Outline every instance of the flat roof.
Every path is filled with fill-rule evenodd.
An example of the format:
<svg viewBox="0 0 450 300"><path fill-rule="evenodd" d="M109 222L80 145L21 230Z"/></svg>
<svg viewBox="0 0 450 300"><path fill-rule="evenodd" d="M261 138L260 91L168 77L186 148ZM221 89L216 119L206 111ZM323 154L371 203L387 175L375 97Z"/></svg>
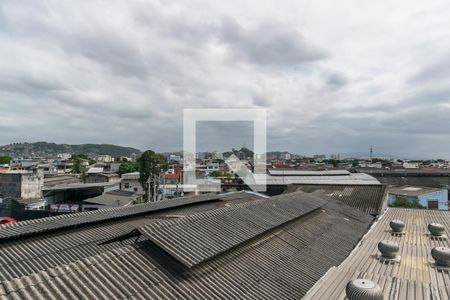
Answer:
<svg viewBox="0 0 450 300"><path fill-rule="evenodd" d="M101 183L73 183L58 185L53 186L49 187L45 187L42 189L46 191L67 190L82 189L100 187L113 186L119 184L115 182L111 183L112 182L103 182Z"/></svg>

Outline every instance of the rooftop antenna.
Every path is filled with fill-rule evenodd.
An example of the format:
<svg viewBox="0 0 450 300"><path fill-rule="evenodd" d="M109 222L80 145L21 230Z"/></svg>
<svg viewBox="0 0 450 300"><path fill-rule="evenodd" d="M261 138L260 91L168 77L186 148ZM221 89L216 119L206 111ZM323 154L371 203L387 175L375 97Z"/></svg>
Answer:
<svg viewBox="0 0 450 300"><path fill-rule="evenodd" d="M371 146L370 149L370 162L374 161L373 160L373 146Z"/></svg>

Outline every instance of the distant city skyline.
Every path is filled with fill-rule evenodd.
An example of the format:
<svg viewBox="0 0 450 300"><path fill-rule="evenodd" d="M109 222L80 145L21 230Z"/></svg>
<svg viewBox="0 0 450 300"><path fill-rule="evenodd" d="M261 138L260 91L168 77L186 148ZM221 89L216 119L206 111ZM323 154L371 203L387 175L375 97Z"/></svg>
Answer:
<svg viewBox="0 0 450 300"><path fill-rule="evenodd" d="M448 85L450 41L450 1L374 1L362 3L354 0L340 2L295 0L266 2L233 0L218 2L195 0L187 2L159 1L115 1L105 6L103 2L55 1L3 1L0 6L0 144L21 141L53 141L59 143L109 143L159 151L172 151L182 148L182 112L184 108L267 108L268 150L284 150L294 153L366 153L372 144L376 152L407 158L450 158L450 89ZM199 148L224 149L224 142L252 144L244 128L227 129L213 126L206 130Z"/></svg>

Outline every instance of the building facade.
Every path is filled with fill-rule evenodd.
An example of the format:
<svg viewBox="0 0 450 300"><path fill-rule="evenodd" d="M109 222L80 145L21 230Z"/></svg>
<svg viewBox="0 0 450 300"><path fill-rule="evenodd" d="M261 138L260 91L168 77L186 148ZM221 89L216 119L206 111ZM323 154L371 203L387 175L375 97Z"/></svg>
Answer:
<svg viewBox="0 0 450 300"><path fill-rule="evenodd" d="M425 208L430 209L449 210L448 201L448 190L444 189L433 188L419 187L413 187L409 186L407 187L393 188L388 191L388 201L389 205L394 205L397 200L402 199L406 200L410 202L414 202L418 203Z"/></svg>

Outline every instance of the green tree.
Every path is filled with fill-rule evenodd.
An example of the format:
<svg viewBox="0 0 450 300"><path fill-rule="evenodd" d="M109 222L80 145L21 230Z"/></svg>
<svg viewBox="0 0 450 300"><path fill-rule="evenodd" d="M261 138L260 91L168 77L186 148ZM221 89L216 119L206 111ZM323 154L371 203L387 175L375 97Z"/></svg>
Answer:
<svg viewBox="0 0 450 300"><path fill-rule="evenodd" d="M128 161L124 161L120 164L119 169L119 175L122 176L123 174L130 173L138 171L138 167L136 163L134 162Z"/></svg>
<svg viewBox="0 0 450 300"><path fill-rule="evenodd" d="M402 198L397 198L392 205L394 207L414 208L418 208L423 209L426 208L422 206L417 200L413 201L410 201L406 199Z"/></svg>
<svg viewBox="0 0 450 300"><path fill-rule="evenodd" d="M146 150L138 160L138 166L140 174L139 181L145 192L145 198L149 201L153 196L155 184L158 185L154 177L159 178L161 171L166 171L168 167L167 161L162 155L158 154L151 150ZM150 188L150 194L148 193Z"/></svg>
<svg viewBox="0 0 450 300"><path fill-rule="evenodd" d="M83 174L84 172L84 166L82 164L82 160L78 158L75 158L73 161L72 173L75 174Z"/></svg>
<svg viewBox="0 0 450 300"><path fill-rule="evenodd" d="M220 177L220 172L218 171L213 171L208 174L212 177Z"/></svg>
<svg viewBox="0 0 450 300"><path fill-rule="evenodd" d="M0 156L0 164L7 164L9 165L12 159L12 157L6 156Z"/></svg>

